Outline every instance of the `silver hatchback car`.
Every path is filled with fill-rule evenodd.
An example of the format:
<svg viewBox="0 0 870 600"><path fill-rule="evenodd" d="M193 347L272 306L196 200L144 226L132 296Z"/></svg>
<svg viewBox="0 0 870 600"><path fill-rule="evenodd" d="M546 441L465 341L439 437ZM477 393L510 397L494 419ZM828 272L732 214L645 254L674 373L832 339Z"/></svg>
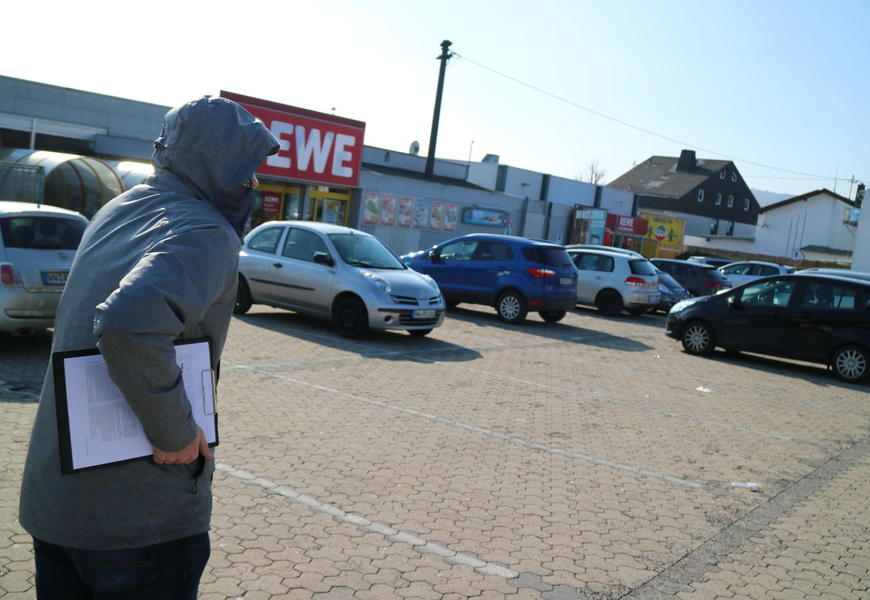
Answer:
<svg viewBox="0 0 870 600"><path fill-rule="evenodd" d="M77 248L88 221L82 214L73 211L51 206L25 202L0 201L0 332L21 332L52 327L57 307Z"/></svg>
<svg viewBox="0 0 870 600"><path fill-rule="evenodd" d="M578 304L594 304L602 314L616 315L624 309L632 315L638 315L658 306L660 300L659 281L655 267L643 256L637 257L620 252L569 247L567 251L578 270L577 299Z"/></svg>
<svg viewBox="0 0 870 600"><path fill-rule="evenodd" d="M235 310L237 314L246 313L254 302L292 310L333 321L339 333L346 337L361 337L370 329L403 329L416 336L425 336L443 322L445 311L444 299L435 281L430 277L408 268L397 256L372 235L355 229L331 224L303 221L271 221L258 226L245 236L239 263L239 288Z"/></svg>

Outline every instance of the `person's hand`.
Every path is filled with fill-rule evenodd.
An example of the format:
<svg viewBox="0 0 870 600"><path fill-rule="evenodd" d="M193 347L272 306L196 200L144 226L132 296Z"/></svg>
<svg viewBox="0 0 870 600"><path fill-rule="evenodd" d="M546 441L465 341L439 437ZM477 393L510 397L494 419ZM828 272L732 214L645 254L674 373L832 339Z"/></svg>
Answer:
<svg viewBox="0 0 870 600"><path fill-rule="evenodd" d="M152 446L153 450L153 459L156 464L187 464L193 462L201 455L206 458L213 458L212 452L208 445L204 434L201 428L197 427L197 434L194 440L186 447L176 452L166 452L156 447Z"/></svg>

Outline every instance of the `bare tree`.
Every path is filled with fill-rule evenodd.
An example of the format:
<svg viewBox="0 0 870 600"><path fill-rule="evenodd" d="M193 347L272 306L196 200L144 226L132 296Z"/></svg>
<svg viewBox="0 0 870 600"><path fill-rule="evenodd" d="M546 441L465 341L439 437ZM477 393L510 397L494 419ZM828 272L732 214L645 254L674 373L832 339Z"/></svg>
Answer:
<svg viewBox="0 0 870 600"><path fill-rule="evenodd" d="M583 181L588 183L597 184L604 178L606 171L600 167L597 161L591 161L586 168L576 179L580 181Z"/></svg>

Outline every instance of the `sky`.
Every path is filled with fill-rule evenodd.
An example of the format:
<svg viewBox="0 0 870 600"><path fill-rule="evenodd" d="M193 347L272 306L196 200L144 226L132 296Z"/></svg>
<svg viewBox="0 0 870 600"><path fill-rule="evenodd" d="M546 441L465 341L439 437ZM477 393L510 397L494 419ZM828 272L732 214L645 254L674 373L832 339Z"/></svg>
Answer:
<svg viewBox="0 0 870 600"><path fill-rule="evenodd" d="M439 0L365 0L129 1L45 1L4 3L2 75L169 106L224 90L366 122L365 144L406 153L414 140L428 153L442 40L452 41L445 77L436 152L438 158L479 161L487 154L499 155L499 163L572 179L587 179L591 165L605 172L601 182L608 183L652 155L678 156L682 149L695 149L698 158L733 160L752 189L795 195L824 187L853 198L857 181L870 182L870 2L862 0L598 0Z"/></svg>

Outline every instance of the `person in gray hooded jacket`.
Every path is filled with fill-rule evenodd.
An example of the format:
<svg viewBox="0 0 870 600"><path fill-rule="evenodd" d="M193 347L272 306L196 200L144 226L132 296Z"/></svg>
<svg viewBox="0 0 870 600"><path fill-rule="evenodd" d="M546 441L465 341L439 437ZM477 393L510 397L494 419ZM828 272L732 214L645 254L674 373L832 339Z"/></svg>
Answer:
<svg viewBox="0 0 870 600"><path fill-rule="evenodd" d="M34 538L38 598L194 598L209 552L208 533L212 505L211 482L214 466L210 451L192 417L175 357L174 341L208 336L212 340L213 368L217 369L237 294L237 265L242 231L254 202L255 171L267 156L278 151L278 142L263 124L233 101L205 96L168 112L153 155L155 175L107 203L94 217L81 240L57 313L51 352L98 348L105 358L110 375L140 421L154 451L154 458L61 475L53 370L49 363L26 460L20 499L20 523Z"/></svg>

